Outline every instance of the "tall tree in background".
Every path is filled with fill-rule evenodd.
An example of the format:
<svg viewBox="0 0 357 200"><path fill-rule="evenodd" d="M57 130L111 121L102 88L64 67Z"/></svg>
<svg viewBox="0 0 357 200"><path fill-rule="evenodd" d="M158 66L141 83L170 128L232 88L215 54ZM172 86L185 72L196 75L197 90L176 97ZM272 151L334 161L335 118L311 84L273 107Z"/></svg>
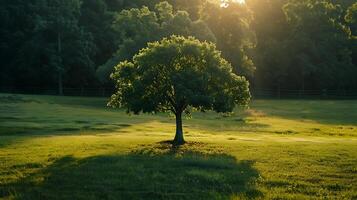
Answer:
<svg viewBox="0 0 357 200"><path fill-rule="evenodd" d="M327 0L330 2L336 5L340 5L342 8L343 9L345 10L353 4L356 3L355 0Z"/></svg>
<svg viewBox="0 0 357 200"><path fill-rule="evenodd" d="M19 80L26 80L23 74L29 72L23 64L27 62L19 62L26 59L25 54L21 49L24 43L31 40L31 36L33 24L31 20L33 16L29 1L15 0L4 0L0 2L0 57L1 61L0 72L0 82L1 86L9 86L18 85ZM43 69L38 69L39 71Z"/></svg>
<svg viewBox="0 0 357 200"><path fill-rule="evenodd" d="M119 47L113 57L104 65L98 69L98 74L103 82L107 81L111 72L112 72L114 66L121 61L130 60L141 48L145 47L148 42L160 40L162 38L173 34L185 36L195 36L201 40L215 41L215 37L205 23L199 20L195 21L191 20L189 14L185 11L174 11L172 5L165 1L160 3L155 6L155 11L151 11L148 7L137 8L133 8L129 10L124 10L117 14L112 27L118 36L116 43Z"/></svg>
<svg viewBox="0 0 357 200"><path fill-rule="evenodd" d="M73 85L80 86L95 80L92 59L93 45L90 33L86 32L78 23L78 18L80 14L81 1L77 0L45 0L23 1L19 0L17 1L4 2L5 4L0 10L0 14L4 16L0 34L2 34L1 49L1 56L5 61L5 66L6 72L9 76L7 82L13 82L10 86L28 87L26 86L34 87L38 86L43 87L53 86L56 81L59 95L63 93L63 83L66 80ZM63 79L65 74L65 80Z"/></svg>
<svg viewBox="0 0 357 200"><path fill-rule="evenodd" d="M78 24L78 20L80 13L81 0L52 0L50 1L38 1L35 5L37 10L35 19L36 25L35 29L36 33L42 36L46 41L43 47L47 48L47 52L48 65L53 68L54 68L57 73L58 87L58 92L61 96L63 93L63 76L66 71L73 70L74 67L78 67L87 68L87 70L94 70L91 59L90 54L93 49L91 41L91 35L83 30Z"/></svg>
<svg viewBox="0 0 357 200"><path fill-rule="evenodd" d="M350 45L352 53L352 61L355 67L357 68L357 3L355 3L352 5L347 9L345 19L347 23L350 28L351 32ZM354 78L355 82L355 88L357 88L357 80L355 79ZM354 73L354 76L357 76L357 71L355 75Z"/></svg>
<svg viewBox="0 0 357 200"><path fill-rule="evenodd" d="M125 9L127 10L133 8L140 8L144 6L148 7L150 10L154 10L155 6L159 3L165 1L163 0L100 0L105 2L108 6L108 10L112 11L113 12L119 12ZM172 5L175 11L175 12L181 10L188 12L192 20L198 20L200 17L200 13L202 9L202 5L208 0L167 0L168 3Z"/></svg>
<svg viewBox="0 0 357 200"><path fill-rule="evenodd" d="M168 0L169 3L173 6L176 11L181 10L185 11L189 13L191 19L195 21L195 20L199 20L201 16L201 12L203 12L205 11L202 11L203 7L203 6L207 0Z"/></svg>
<svg viewBox="0 0 357 200"><path fill-rule="evenodd" d="M0 58L2 62L0 69L0 87L8 86L21 89L27 87L50 88L58 87L61 94L61 84L65 87L103 87L94 73L101 74L102 79L109 87L113 86L108 77L115 64L126 59L130 60L137 51L145 46L147 42L159 40L163 37L173 34L188 36L192 35L201 40L216 41L218 49L222 51L222 56L233 64L235 72L246 75L252 80L252 87L274 90L279 94L281 90L320 90L324 89L341 90L357 89L356 71L357 61L356 26L356 0L246 0L246 4L240 4L233 0L226 0L226 6L221 7L219 0L167 0L168 4L159 0L30 0L1 0L0 5Z"/></svg>
<svg viewBox="0 0 357 200"><path fill-rule="evenodd" d="M357 2L356 2L347 9L345 19L351 30L353 36L357 37Z"/></svg>
<svg viewBox="0 0 357 200"><path fill-rule="evenodd" d="M247 0L248 6L254 14L254 19L252 23L252 27L256 33L258 42L256 48L253 50L254 54L253 60L257 67L257 71L254 81L256 87L270 89L275 89L279 95L281 89L306 90L321 90L325 89L342 90L356 88L353 76L356 76L356 66L351 63L350 33L343 20L344 16L344 11L341 6L323 1L310 0L299 1L277 0Z"/></svg>
<svg viewBox="0 0 357 200"><path fill-rule="evenodd" d="M115 12L110 9L120 8L119 6L109 5L113 7L108 6L105 0L86 0L82 2L81 10L81 14L79 18L79 25L85 29L86 31L90 32L93 37L93 41L96 47L94 52L93 61L96 67L105 63L112 55L115 50L116 46L113 42L117 36L116 36L111 28L113 17Z"/></svg>
<svg viewBox="0 0 357 200"><path fill-rule="evenodd" d="M252 11L254 20L252 21L251 26L256 35L257 40L257 44L253 51L253 59L257 69L254 79L254 87L259 88L268 88L275 91L276 89L278 96L284 84L285 86L289 80L287 78L290 57L288 55L289 49L293 48L286 44L286 40L288 33L288 26L285 15L282 8L289 0L247 0L246 2L251 11Z"/></svg>
<svg viewBox="0 0 357 200"><path fill-rule="evenodd" d="M219 4L215 2L207 2L204 7L202 13L202 18L208 25L216 37L217 43L217 48L222 51L222 56L232 64L236 73L244 75L248 77L253 77L255 66L248 53L246 52L255 46L255 37L254 32L251 31L250 25L252 18L252 14L246 5L234 2L235 1L227 1L227 7L223 7Z"/></svg>
<svg viewBox="0 0 357 200"><path fill-rule="evenodd" d="M291 53L291 64L293 70L289 72L290 76L294 74L297 75L297 82L300 82L300 88L303 92L306 88L315 89L348 89L353 83L353 79L352 74L356 74L356 67L351 62L351 52L349 48L349 41L350 33L346 27L340 21L344 11L338 6L324 1L308 0L300 1L293 1L284 6L284 10L286 14L289 25L290 25L289 46L293 47Z"/></svg>

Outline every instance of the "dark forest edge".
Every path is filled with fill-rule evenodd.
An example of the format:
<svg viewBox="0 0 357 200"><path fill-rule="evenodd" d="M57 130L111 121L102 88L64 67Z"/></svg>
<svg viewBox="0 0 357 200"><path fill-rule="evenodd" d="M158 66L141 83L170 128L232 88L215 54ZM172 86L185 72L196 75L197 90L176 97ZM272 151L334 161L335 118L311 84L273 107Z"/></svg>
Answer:
<svg viewBox="0 0 357 200"><path fill-rule="evenodd" d="M279 92L275 90L257 89L250 90L253 99L317 99L340 100L353 100L357 99L357 91L328 90L323 91L317 90L310 90L304 91L304 93L300 90L283 90ZM112 87L108 87L78 88L68 88L64 87L63 90L63 96L82 97L100 97L109 98L113 94L114 90ZM25 95L46 95L44 96L53 95L58 95L58 88L21 88L8 87L4 88L0 88L0 94L7 94L11 96L24 94Z"/></svg>
<svg viewBox="0 0 357 200"><path fill-rule="evenodd" d="M109 76L115 65L124 60L130 60L133 55L151 41L156 41L173 34L187 36L191 36L216 43L224 58L233 64L235 72L248 78L251 83L253 96L257 94L278 97L294 96L299 97L316 95L320 98L335 96L353 97L357 90L357 57L356 53L357 15L357 3L353 0L249 0L244 4L229 2L229 7L222 8L219 1L207 0L170 0L166 3L159 0L126 0L122 1L106 0L36 0L32 1L16 0L2 0L0 4L0 57L2 61L0 72L0 87L2 92L26 93L41 94L44 88L52 88L48 92L55 88L55 95L62 92L66 95L82 96L93 96L84 93L89 90L81 88L92 88L99 91L103 88L113 88ZM78 91L70 95L67 88L74 88ZM94 96L109 96L105 92Z"/></svg>

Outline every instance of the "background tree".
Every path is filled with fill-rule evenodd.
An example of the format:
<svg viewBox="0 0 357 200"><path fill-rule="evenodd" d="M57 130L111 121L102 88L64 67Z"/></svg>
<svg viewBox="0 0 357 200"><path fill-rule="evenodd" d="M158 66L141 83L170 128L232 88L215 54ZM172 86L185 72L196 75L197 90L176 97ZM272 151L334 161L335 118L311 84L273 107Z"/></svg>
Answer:
<svg viewBox="0 0 357 200"><path fill-rule="evenodd" d="M92 59L93 46L91 34L83 29L78 22L78 17L80 16L81 2L78 0L54 0L48 1L44 0L24 1L23 0L5 2L5 6L0 8L0 14L4 16L4 24L0 32L5 38L1 37L1 49L0 56L6 61L4 65L8 75L7 85L23 87L39 87L58 86L58 93L62 94L63 82L65 81L69 84L77 86L82 86L95 80Z"/></svg>
<svg viewBox="0 0 357 200"><path fill-rule="evenodd" d="M216 41L212 33L203 21L191 21L189 14L185 11L179 11L175 12L171 4L170 4L165 1L155 5L155 11L151 11L148 7L137 8L133 8L129 10L124 10L117 14L115 17L112 28L116 33L118 37L116 43L119 47L110 60L98 69L98 75L103 82L107 81L111 72L113 71L113 68L118 62L131 59L141 48L144 48L147 42L160 40L161 38L175 34L185 36L195 36L202 40Z"/></svg>
<svg viewBox="0 0 357 200"><path fill-rule="evenodd" d="M357 89L357 73L356 4L355 0L246 0L246 4L240 4L233 0L225 0L228 6L221 7L219 0L158 0L30 0L1 0L0 5L0 57L2 61L0 68L0 89L9 87L19 91L28 87L41 89L32 91L39 92L43 89L53 89L60 86L78 88L85 87L98 88L107 87L114 88L113 84L109 79L109 75L117 63L124 60L130 60L137 51L146 46L147 42L159 40L172 34L195 37L202 41L206 40L215 42L223 57L235 67L234 72L249 77L252 90L265 90L279 94L284 91L311 90L315 93L325 89L346 94Z"/></svg>
<svg viewBox="0 0 357 200"><path fill-rule="evenodd" d="M113 18L115 12L110 10L115 8L109 8L105 0L87 0L82 2L81 10L81 14L79 17L78 22L81 27L88 32L90 32L93 38L93 42L95 46L95 51L93 55L92 59L96 67L101 65L105 63L112 55L116 48L115 44L112 42L116 40L117 35L112 31L111 26Z"/></svg>
<svg viewBox="0 0 357 200"><path fill-rule="evenodd" d="M351 43L349 31L344 22L344 6L348 4L348 0L344 1L335 0L338 2L343 2L342 6L338 4L333 4L326 1L310 1L306 0L302 1L284 0L247 0L247 5L252 11L254 18L251 25L257 37L257 44L253 51L253 60L257 68L253 85L256 88L261 88L270 90L276 90L278 95L283 90L299 90L303 93L306 90L350 90L357 87L352 76L356 75L356 65L351 62Z"/></svg>
<svg viewBox="0 0 357 200"><path fill-rule="evenodd" d="M347 23L351 31L350 44L352 52L352 61L356 67L357 65L357 3L355 3L349 7L346 12L345 20ZM356 79L355 86L357 86L357 81Z"/></svg>
<svg viewBox="0 0 357 200"><path fill-rule="evenodd" d="M63 93L63 76L66 71L74 70L74 67L81 66L83 69L94 70L90 56L92 50L91 35L79 26L78 22L79 14L80 16L81 1L77 0L53 0L51 1L39 1L35 4L37 11L35 17L36 22L35 31L35 36L39 36L45 40L46 44L42 44L42 48L46 48L48 62L47 63L50 67L54 68L57 73L58 83L58 91L61 96ZM86 71L82 71L78 74L81 74Z"/></svg>
<svg viewBox="0 0 357 200"><path fill-rule="evenodd" d="M353 36L357 36L357 3L355 3L352 5L347 9L345 19L351 30Z"/></svg>
<svg viewBox="0 0 357 200"><path fill-rule="evenodd" d="M255 43L255 36L250 27L250 25L252 18L252 14L246 5L238 3L234 1L227 1L227 7L221 7L219 1L215 2L207 2L204 6L202 12L202 18L208 25L216 37L217 47L222 52L222 56L235 66L234 70L237 74L241 74L251 78L255 71L255 66L248 51L254 47Z"/></svg>
<svg viewBox="0 0 357 200"><path fill-rule="evenodd" d="M343 15L343 11L341 7L325 1L307 0L303 1L293 1L285 5L284 8L290 28L288 45L292 47L291 54L291 65L297 76L296 83L300 83L300 88L303 92L307 88L320 90L325 89L337 89L341 90L348 89L352 84L354 78L349 75L356 74L355 69L351 61L351 52L349 48L349 42L350 32L340 21ZM288 74L293 75L293 70Z"/></svg>
<svg viewBox="0 0 357 200"><path fill-rule="evenodd" d="M190 106L200 111L213 110L217 112L232 112L236 105L247 105L250 98L249 85L245 78L235 75L232 71L232 67L227 61L223 59L213 43L202 42L192 37L187 38L176 36L172 36L169 38L165 38L159 42L149 43L147 48L142 49L137 55L135 55L132 62L124 61L115 67L115 72L110 76L115 80L117 92L111 98L109 105L116 107L126 107L127 111L136 114L143 113L170 112L176 115L176 132L174 144L179 145L184 144L184 139L182 127L182 112L188 113Z"/></svg>
<svg viewBox="0 0 357 200"><path fill-rule="evenodd" d="M0 86L17 86L19 77L14 75L20 71L19 68L25 67L21 65L16 61L20 59L25 59L23 54L20 54L19 48L21 48L22 44L31 39L31 28L32 24L30 20L32 16L32 13L29 7L29 1L24 2L20 0L5 0L0 2L0 57L1 61L0 72Z"/></svg>
<svg viewBox="0 0 357 200"><path fill-rule="evenodd" d="M286 44L286 40L288 33L288 24L282 8L289 0L247 0L246 2L253 15L253 19L251 23L251 29L255 32L257 43L255 47L252 51L252 58L257 69L254 75L254 81L253 86L258 89L262 88L269 89L276 92L277 95L280 95L281 91L286 84L289 65L290 67L288 52L291 47Z"/></svg>

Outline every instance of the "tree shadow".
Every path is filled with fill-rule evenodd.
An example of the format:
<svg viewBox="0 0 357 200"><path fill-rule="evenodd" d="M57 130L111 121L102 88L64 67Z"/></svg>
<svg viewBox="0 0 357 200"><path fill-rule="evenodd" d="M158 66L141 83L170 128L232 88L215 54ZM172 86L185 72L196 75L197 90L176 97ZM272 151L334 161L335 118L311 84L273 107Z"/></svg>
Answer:
<svg viewBox="0 0 357 200"><path fill-rule="evenodd" d="M202 152L193 151L191 147L197 148L205 144L195 143L190 143L181 147L172 147L167 141L150 146L142 147L126 155L104 155L80 159L69 156L60 158L47 167L15 183L0 186L0 197L7 197L11 196L15 199L227 199L237 195L252 198L262 196L261 192L255 189L253 185L254 181L259 175L258 171L252 167L253 161L238 161L233 157L227 154Z"/></svg>
<svg viewBox="0 0 357 200"><path fill-rule="evenodd" d="M67 97L47 96L35 96L4 94L0 94L0 136L32 136L36 135L40 136L67 135L81 135L86 134L90 135L101 134L111 132L117 132L136 124L137 119L128 119L127 114L122 110L110 110L105 106L107 102L102 98ZM140 118L140 122L150 121L151 119Z"/></svg>
<svg viewBox="0 0 357 200"><path fill-rule="evenodd" d="M11 126L4 126L0 124L0 148L4 148L18 142L22 142L28 139L33 139L36 137L45 137L60 136L97 135L109 133L124 133L124 129L132 126L132 124L126 123L122 123L110 122L106 123L100 122L87 122L85 125L84 122L76 121L74 123L65 125L65 123L52 126L48 125L39 125L39 127L33 127L20 124L20 120L17 122L21 125Z"/></svg>

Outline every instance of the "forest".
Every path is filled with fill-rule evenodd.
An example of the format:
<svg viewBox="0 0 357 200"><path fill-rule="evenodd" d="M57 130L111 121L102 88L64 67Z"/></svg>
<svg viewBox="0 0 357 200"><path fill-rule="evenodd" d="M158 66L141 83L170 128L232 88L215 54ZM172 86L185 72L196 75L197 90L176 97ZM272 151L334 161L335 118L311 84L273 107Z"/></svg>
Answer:
<svg viewBox="0 0 357 200"><path fill-rule="evenodd" d="M213 42L222 53L222 57L232 64L235 73L246 77L250 83L251 90L267 90L279 93L290 90L305 91L339 91L345 93L357 91L357 3L353 0L248 0L244 2L232 0L169 0L165 1L155 0L1 0L0 5L0 57L2 61L0 69L0 89L9 88L54 88L59 94L63 94L63 88L114 88L114 83L109 77L118 63L130 59L149 42L153 42L172 35L192 36L200 40Z"/></svg>

